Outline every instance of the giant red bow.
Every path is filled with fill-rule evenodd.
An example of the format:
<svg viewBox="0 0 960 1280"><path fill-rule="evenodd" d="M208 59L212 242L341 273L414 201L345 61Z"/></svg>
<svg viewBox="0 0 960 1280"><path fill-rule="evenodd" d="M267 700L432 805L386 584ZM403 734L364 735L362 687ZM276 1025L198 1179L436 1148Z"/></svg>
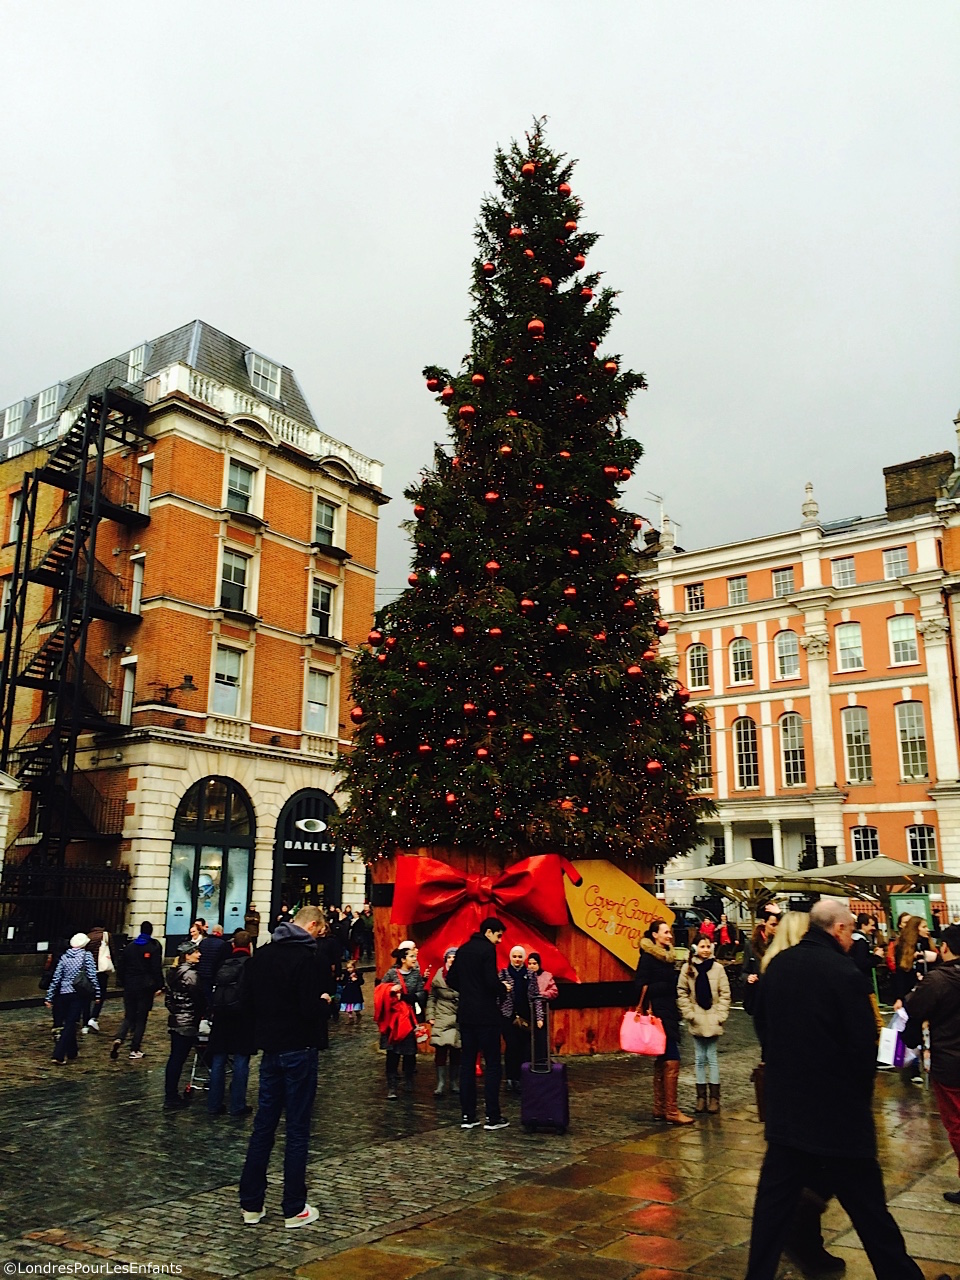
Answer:
<svg viewBox="0 0 960 1280"><path fill-rule="evenodd" d="M461 944L477 931L482 920L492 915L502 920L508 930L498 950L498 963L505 968L511 947L518 946L540 953L543 968L562 978L577 982L578 976L563 954L521 915L540 924L559 926L570 921L563 886L564 871L580 880L568 861L557 854L536 855L514 863L497 877L462 873L445 863L423 856L402 856L398 858L391 920L404 925L444 918L420 949L420 969L432 972L442 965L444 950Z"/></svg>

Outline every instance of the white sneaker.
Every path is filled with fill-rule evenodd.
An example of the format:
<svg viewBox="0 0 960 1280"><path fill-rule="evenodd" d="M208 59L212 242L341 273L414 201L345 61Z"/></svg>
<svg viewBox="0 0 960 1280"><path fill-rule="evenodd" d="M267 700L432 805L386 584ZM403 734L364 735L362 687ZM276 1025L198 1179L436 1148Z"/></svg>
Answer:
<svg viewBox="0 0 960 1280"><path fill-rule="evenodd" d="M84 1025L81 1030L81 1034L84 1036L88 1035L90 1030L89 1026Z"/></svg>
<svg viewBox="0 0 960 1280"><path fill-rule="evenodd" d="M245 1225L256 1225L265 1217L266 1213L265 1207L259 1211L242 1209L243 1221Z"/></svg>
<svg viewBox="0 0 960 1280"><path fill-rule="evenodd" d="M509 1126L510 1122L507 1120L502 1118L494 1121L488 1120L485 1122L483 1127L485 1131L493 1131L503 1129Z"/></svg>
<svg viewBox="0 0 960 1280"><path fill-rule="evenodd" d="M285 1218L285 1227L289 1229L307 1226L318 1220L319 1216L319 1212L315 1207L305 1204L304 1209L298 1214L294 1216Z"/></svg>
<svg viewBox="0 0 960 1280"><path fill-rule="evenodd" d="M95 1032L99 1033L100 1029L98 1021L94 1018L89 1018L87 1025L87 1029L91 1030Z"/></svg>

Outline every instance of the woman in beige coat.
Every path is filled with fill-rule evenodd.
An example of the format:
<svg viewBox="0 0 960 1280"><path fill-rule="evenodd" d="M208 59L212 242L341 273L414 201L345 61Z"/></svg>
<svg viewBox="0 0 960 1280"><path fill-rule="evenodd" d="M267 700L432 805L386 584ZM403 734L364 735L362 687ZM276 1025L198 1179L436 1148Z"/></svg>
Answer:
<svg viewBox="0 0 960 1280"><path fill-rule="evenodd" d="M704 935L698 935L688 959L681 969L677 989L678 1007L693 1037L695 1048L696 1112L717 1113L720 1108L720 1087L717 1042L729 1014L731 999L729 982L724 968L714 957L714 943ZM709 1083L709 1103L707 1097Z"/></svg>
<svg viewBox="0 0 960 1280"><path fill-rule="evenodd" d="M434 1096L441 1097L447 1091L452 1071L455 1080L459 1069L461 1041L457 1018L459 992L450 987L445 979L457 949L451 946L445 953L443 966L436 973L432 980L428 997L426 1017L431 1029L431 1043L435 1050L435 1061L437 1080Z"/></svg>

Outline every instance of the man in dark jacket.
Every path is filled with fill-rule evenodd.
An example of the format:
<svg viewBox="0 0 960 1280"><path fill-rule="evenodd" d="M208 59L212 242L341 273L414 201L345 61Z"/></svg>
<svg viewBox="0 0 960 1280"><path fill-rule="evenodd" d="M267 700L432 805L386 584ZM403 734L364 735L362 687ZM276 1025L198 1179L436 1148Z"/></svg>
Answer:
<svg viewBox="0 0 960 1280"><path fill-rule="evenodd" d="M507 989L498 974L496 949L505 932L504 924L493 916L481 922L479 931L460 947L446 976L447 985L459 992L457 1019L460 1028L462 1048L460 1078L460 1093L463 1129L472 1129L480 1123L476 1117L476 1066L479 1052L484 1056L484 1084L486 1113L485 1130L494 1130L507 1127L508 1122L502 1118L499 1096L501 1078L500 1041L501 1020L500 1001Z"/></svg>
<svg viewBox="0 0 960 1280"><path fill-rule="evenodd" d="M277 924L270 944L257 949L245 966L245 1000L253 1018L255 1046L262 1051L257 1113L240 1182L240 1201L244 1224L255 1225L263 1218L269 1160L281 1114L286 1111L286 1125L282 1206L286 1228L305 1227L319 1218L318 1210L306 1202L306 1169L312 1105L316 1092L321 1000L331 998L321 991L321 977L315 942L324 916L318 907L303 906L291 923Z"/></svg>
<svg viewBox="0 0 960 1280"><path fill-rule="evenodd" d="M877 1161L872 1096L876 1064L876 1024L866 980L848 957L855 921L848 908L836 899L823 899L810 910L810 930L797 945L774 957L759 985L755 1021L765 1064L766 1151L755 1200L747 1280L773 1280L803 1187L821 1187L834 1193L848 1214L879 1280L922 1280L922 1271L908 1256L901 1232L886 1206L882 1172Z"/></svg>
<svg viewBox="0 0 960 1280"><path fill-rule="evenodd" d="M239 1117L251 1114L253 1109L246 1101L250 1059L256 1051L253 1033L253 1016L244 998L245 967L252 953L251 936L246 930L237 930L233 937L232 952L217 969L211 1004L212 1026L209 1042L210 1067L207 1106L209 1115L225 1114L224 1100L227 1062L231 1061L230 1115Z"/></svg>
<svg viewBox="0 0 960 1280"><path fill-rule="evenodd" d="M209 1011L215 977L220 966L230 955L232 949L231 942L223 936L223 927L218 924L213 926L211 933L199 940L200 958L198 969L200 985Z"/></svg>
<svg viewBox="0 0 960 1280"><path fill-rule="evenodd" d="M904 1035L906 1045L917 1048L921 1043L923 1024L929 1023L930 1049L930 1076L941 1117L954 1153L960 1162L960 925L952 924L943 930L940 947L941 965L931 971L906 999L905 1004L909 1019ZM960 1207L960 1190L943 1192L944 1200Z"/></svg>
<svg viewBox="0 0 960 1280"><path fill-rule="evenodd" d="M168 1027L171 1043L171 1049L165 1071L165 1110L179 1110L187 1105L187 1100L179 1093L179 1083L183 1067L191 1049L197 1045L201 1020L205 1014L206 1002L198 979L198 966L200 959L199 944L188 939L178 947L179 963L168 975L166 1005L169 1012Z"/></svg>
<svg viewBox="0 0 960 1280"><path fill-rule="evenodd" d="M523 1063L530 1061L531 1047L529 988L525 949L519 945L510 949L508 966L499 975L507 990L506 998L501 1002L501 1028L504 1044L504 1070L507 1089L519 1093L521 1088L521 1068Z"/></svg>
<svg viewBox="0 0 960 1280"><path fill-rule="evenodd" d="M130 1058L135 1061L143 1058L141 1047L147 1021L156 993L163 989L162 948L153 938L153 924L143 920L138 936L125 947L119 958L118 979L123 990L124 1017L110 1051L110 1057L116 1060L127 1035L132 1032Z"/></svg>

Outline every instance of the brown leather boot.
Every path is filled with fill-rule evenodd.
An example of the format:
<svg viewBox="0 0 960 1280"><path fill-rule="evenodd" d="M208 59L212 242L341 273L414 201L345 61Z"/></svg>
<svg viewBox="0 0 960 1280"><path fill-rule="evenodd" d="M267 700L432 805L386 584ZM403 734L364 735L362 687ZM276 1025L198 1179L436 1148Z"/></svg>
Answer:
<svg viewBox="0 0 960 1280"><path fill-rule="evenodd" d="M653 1090L653 1120L664 1120L666 1110L664 1086L664 1062L657 1058L654 1063Z"/></svg>
<svg viewBox="0 0 960 1280"><path fill-rule="evenodd" d="M703 1113L707 1108L707 1085L698 1083L696 1085L697 1098L695 1108L696 1113Z"/></svg>
<svg viewBox="0 0 960 1280"><path fill-rule="evenodd" d="M680 1067L680 1061L666 1061L664 1065L664 1085L665 1107L664 1117L669 1123L683 1125L695 1123L694 1117L686 1115L679 1110L677 1102L677 1096Z"/></svg>
<svg viewBox="0 0 960 1280"><path fill-rule="evenodd" d="M708 1113L718 1113L720 1110L720 1084L709 1084L709 1102L707 1108Z"/></svg>

